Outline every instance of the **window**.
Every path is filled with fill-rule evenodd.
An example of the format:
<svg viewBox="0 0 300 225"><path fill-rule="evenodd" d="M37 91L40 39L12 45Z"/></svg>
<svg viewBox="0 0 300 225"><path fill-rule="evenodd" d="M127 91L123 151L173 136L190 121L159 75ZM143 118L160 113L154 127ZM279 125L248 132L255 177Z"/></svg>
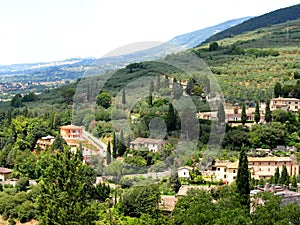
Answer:
<svg viewBox="0 0 300 225"><path fill-rule="evenodd" d="M268 165L270 165L270 162L268 162Z"/></svg>
<svg viewBox="0 0 300 225"><path fill-rule="evenodd" d="M224 178L226 178L226 175L224 175Z"/></svg>
<svg viewBox="0 0 300 225"><path fill-rule="evenodd" d="M295 106L295 109L298 109L298 106Z"/></svg>
<svg viewBox="0 0 300 225"><path fill-rule="evenodd" d="M277 165L277 162L275 162L275 165Z"/></svg>
<svg viewBox="0 0 300 225"><path fill-rule="evenodd" d="M261 165L261 162L259 162L259 165Z"/></svg>
<svg viewBox="0 0 300 225"><path fill-rule="evenodd" d="M218 171L220 171L220 168L217 168Z"/></svg>
<svg viewBox="0 0 300 225"><path fill-rule="evenodd" d="M226 172L226 168L224 168L224 172Z"/></svg>
<svg viewBox="0 0 300 225"><path fill-rule="evenodd" d="M270 172L270 168L268 168L269 173Z"/></svg>
<svg viewBox="0 0 300 225"><path fill-rule="evenodd" d="M186 172L185 172L182 174L186 175Z"/></svg>
<svg viewBox="0 0 300 225"><path fill-rule="evenodd" d="M236 173L236 170L233 170L233 173Z"/></svg>
<svg viewBox="0 0 300 225"><path fill-rule="evenodd" d="M233 176L233 179L236 179L236 176Z"/></svg>

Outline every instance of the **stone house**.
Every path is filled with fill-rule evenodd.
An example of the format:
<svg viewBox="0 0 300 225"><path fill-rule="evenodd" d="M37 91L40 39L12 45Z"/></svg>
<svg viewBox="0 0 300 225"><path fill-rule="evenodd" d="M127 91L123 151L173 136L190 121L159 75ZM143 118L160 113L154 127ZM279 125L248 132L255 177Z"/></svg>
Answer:
<svg viewBox="0 0 300 225"><path fill-rule="evenodd" d="M140 147L144 147L148 148L148 150L152 152L156 152L160 150L165 143L166 142L162 139L143 138L142 138L141 137L137 138L134 141L130 142L130 148L134 150L136 150Z"/></svg>

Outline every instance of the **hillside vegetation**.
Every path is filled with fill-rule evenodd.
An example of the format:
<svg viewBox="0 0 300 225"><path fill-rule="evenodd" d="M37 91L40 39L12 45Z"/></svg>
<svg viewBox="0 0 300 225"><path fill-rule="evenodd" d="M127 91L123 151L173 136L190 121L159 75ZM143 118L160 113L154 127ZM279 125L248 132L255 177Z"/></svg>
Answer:
<svg viewBox="0 0 300 225"><path fill-rule="evenodd" d="M294 78L300 71L299 55L300 49L299 45L300 41L300 19L268 27L259 29L229 38L224 39L191 50L204 60L215 74L225 96L230 102L256 99L263 101L267 98L272 97L275 83L279 82L283 84L293 84L296 82Z"/></svg>
<svg viewBox="0 0 300 225"><path fill-rule="evenodd" d="M297 19L300 17L300 4L281 9L256 17L250 19L242 23L218 33L205 40L204 43L209 43L213 41L217 41L226 38L241 34L245 32L256 30L256 29L278 24Z"/></svg>

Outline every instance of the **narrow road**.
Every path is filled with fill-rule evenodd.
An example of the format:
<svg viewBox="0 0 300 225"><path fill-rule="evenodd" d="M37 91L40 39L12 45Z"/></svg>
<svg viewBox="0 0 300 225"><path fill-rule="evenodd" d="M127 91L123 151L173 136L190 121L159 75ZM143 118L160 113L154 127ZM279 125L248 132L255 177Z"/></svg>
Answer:
<svg viewBox="0 0 300 225"><path fill-rule="evenodd" d="M83 137L96 147L99 149L100 153L101 156L105 157L106 155L106 153L107 145L101 141L101 140L84 130L82 132Z"/></svg>

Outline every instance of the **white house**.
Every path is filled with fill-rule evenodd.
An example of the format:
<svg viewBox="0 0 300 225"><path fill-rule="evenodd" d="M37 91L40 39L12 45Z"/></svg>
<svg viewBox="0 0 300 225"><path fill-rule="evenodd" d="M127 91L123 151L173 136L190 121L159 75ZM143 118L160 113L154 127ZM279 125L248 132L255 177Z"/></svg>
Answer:
<svg viewBox="0 0 300 225"><path fill-rule="evenodd" d="M140 138L136 138L134 141L130 142L130 147L131 149L136 150L140 147L147 147L149 151L154 152L155 152L159 151L165 142L163 139L156 139L148 138L144 138L138 137Z"/></svg>
<svg viewBox="0 0 300 225"><path fill-rule="evenodd" d="M178 177L181 178L185 178L190 179L190 173L193 169L193 168L188 166L185 166L178 168Z"/></svg>
<svg viewBox="0 0 300 225"><path fill-rule="evenodd" d="M276 109L282 109L286 111L297 112L300 106L300 99L294 98L284 98L280 97L278 98L272 98L270 101L270 110L272 111Z"/></svg>

